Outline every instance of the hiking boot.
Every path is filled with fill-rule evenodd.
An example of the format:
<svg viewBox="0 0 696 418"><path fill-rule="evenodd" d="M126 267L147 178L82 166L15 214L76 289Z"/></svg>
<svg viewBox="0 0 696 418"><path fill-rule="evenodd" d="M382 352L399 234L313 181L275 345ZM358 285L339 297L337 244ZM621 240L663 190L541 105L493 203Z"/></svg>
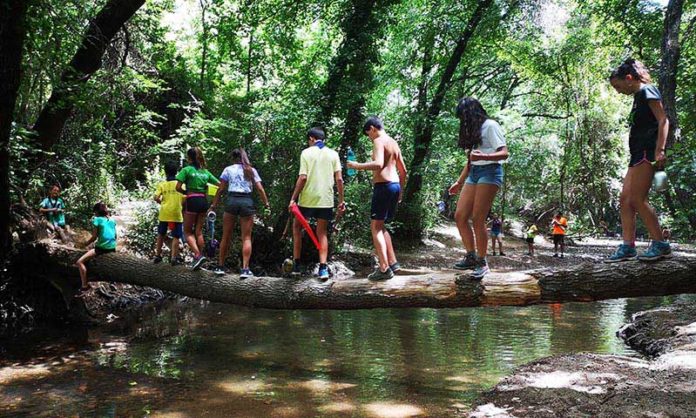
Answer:
<svg viewBox="0 0 696 418"><path fill-rule="evenodd" d="M323 281L327 280L329 279L329 275L328 266L320 266L318 272L318 278Z"/></svg>
<svg viewBox="0 0 696 418"><path fill-rule="evenodd" d="M248 268L246 269L242 268L240 274L240 279L244 279L254 277L254 276L253 272L249 269Z"/></svg>
<svg viewBox="0 0 696 418"><path fill-rule="evenodd" d="M401 267L399 263L397 262L394 263L389 266L389 269L394 273L396 273L401 270Z"/></svg>
<svg viewBox="0 0 696 418"><path fill-rule="evenodd" d="M615 263L624 261L635 260L637 253L635 247L627 244L620 244L614 254L604 260L604 263Z"/></svg>
<svg viewBox="0 0 696 418"><path fill-rule="evenodd" d="M383 272L378 268L366 278L373 281L388 280L394 277L394 275L393 271L389 268L385 269L387 270Z"/></svg>
<svg viewBox="0 0 696 418"><path fill-rule="evenodd" d="M471 252L466 255L464 259L454 265L454 268L460 270L471 270L476 268L477 266L475 253Z"/></svg>
<svg viewBox="0 0 696 418"><path fill-rule="evenodd" d="M671 258L672 254L670 245L668 242L660 241L652 241L647 251L637 257L639 261L656 261L662 259Z"/></svg>
<svg viewBox="0 0 696 418"><path fill-rule="evenodd" d="M213 273L219 276L222 276L226 274L225 270L223 266L218 265L213 269Z"/></svg>
<svg viewBox="0 0 696 418"><path fill-rule="evenodd" d="M162 262L163 258L160 256L158 255L154 257L153 262L154 264L158 264Z"/></svg>
<svg viewBox="0 0 696 418"><path fill-rule="evenodd" d="M471 276L473 279L480 280L487 274L490 272L487 262L484 258L476 269L472 272Z"/></svg>
<svg viewBox="0 0 696 418"><path fill-rule="evenodd" d="M194 257L193 261L192 266L191 265L193 271L196 271L200 269L203 263L206 259L206 257L202 255L197 256L199 257Z"/></svg>

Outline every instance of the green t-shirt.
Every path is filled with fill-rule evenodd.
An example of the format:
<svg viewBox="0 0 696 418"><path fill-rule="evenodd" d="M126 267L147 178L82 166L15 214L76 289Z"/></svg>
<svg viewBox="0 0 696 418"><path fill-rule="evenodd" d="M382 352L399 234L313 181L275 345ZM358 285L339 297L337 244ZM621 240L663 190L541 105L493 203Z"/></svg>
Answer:
<svg viewBox="0 0 696 418"><path fill-rule="evenodd" d="M60 209L59 211L46 213L47 220L53 225L65 226L65 217L64 213L65 207L64 201L60 197L54 200L49 197L47 197L41 202L40 207L44 209Z"/></svg>
<svg viewBox="0 0 696 418"><path fill-rule="evenodd" d="M219 185L219 180L204 168L196 168L190 165L185 167L177 174L176 179L186 185L187 194L196 193L206 193L208 183L211 183L215 185Z"/></svg>
<svg viewBox="0 0 696 418"><path fill-rule="evenodd" d="M112 219L108 217L94 217L92 223L97 230L97 241L95 245L98 248L108 250L116 249L117 234L116 227L116 222Z"/></svg>

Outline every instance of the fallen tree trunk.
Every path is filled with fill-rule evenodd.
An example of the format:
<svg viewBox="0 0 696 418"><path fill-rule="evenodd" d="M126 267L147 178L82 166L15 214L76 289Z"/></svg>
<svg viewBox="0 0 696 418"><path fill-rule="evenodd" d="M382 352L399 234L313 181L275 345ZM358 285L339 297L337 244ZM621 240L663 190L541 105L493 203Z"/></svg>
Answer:
<svg viewBox="0 0 696 418"><path fill-rule="evenodd" d="M88 267L91 279L125 283L156 288L195 298L231 304L276 309L351 309L424 307L447 308L495 305L521 306L534 304L600 300L627 297L696 293L696 256L680 256L673 259L652 264L629 262L614 264L583 263L567 269L518 272L492 273L482 281L470 280L466 274L453 270L447 270L399 275L389 281L377 282L354 278L331 280L323 284L315 279L298 280L274 277L258 277L242 280L236 275L217 276L207 271L192 271L184 267L172 267L124 254L108 254L91 261ZM77 270L72 264L83 252L73 249L44 242L31 244L22 250L19 262L27 264L33 273L38 275L70 278L76 291L79 283Z"/></svg>

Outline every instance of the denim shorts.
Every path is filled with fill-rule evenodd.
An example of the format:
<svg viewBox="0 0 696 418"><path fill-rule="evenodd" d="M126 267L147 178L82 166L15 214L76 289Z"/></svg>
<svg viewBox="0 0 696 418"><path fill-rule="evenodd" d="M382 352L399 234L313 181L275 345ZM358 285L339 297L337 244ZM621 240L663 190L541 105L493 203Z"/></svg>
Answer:
<svg viewBox="0 0 696 418"><path fill-rule="evenodd" d="M242 217L248 217L254 215L256 211L253 199L250 193L241 193L229 192L225 201L225 212L234 215Z"/></svg>
<svg viewBox="0 0 696 418"><path fill-rule="evenodd" d="M465 183L474 185L479 184L492 184L501 187L503 183L503 169L501 164L495 163L494 164L480 165L471 165L469 173Z"/></svg>

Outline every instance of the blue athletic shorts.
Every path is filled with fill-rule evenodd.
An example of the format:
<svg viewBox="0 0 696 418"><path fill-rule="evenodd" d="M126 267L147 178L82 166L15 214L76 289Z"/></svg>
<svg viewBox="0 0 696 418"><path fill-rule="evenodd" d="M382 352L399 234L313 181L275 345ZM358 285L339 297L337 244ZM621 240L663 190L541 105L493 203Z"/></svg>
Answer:
<svg viewBox="0 0 696 418"><path fill-rule="evenodd" d="M399 182L382 182L374 184L371 206L371 220L389 221L393 219L395 215L398 203L399 196L401 189Z"/></svg>
<svg viewBox="0 0 696 418"><path fill-rule="evenodd" d="M158 225L158 234L163 236L166 235L168 230L171 230L172 237L177 238L183 238L183 224L180 222L172 222L160 221Z"/></svg>
<svg viewBox="0 0 696 418"><path fill-rule="evenodd" d="M471 165L469 173L465 183L474 185L479 184L492 184L501 187L503 183L503 169L501 164L495 163L496 164L478 165Z"/></svg>

